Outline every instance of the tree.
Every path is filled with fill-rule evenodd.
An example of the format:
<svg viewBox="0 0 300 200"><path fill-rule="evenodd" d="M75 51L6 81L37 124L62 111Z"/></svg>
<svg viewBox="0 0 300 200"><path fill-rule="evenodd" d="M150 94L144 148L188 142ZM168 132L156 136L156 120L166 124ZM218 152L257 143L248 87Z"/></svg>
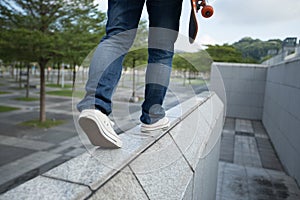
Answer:
<svg viewBox="0 0 300 200"><path fill-rule="evenodd" d="M69 14L68 18L63 20L62 24L61 33L64 43L64 48L62 48L64 52L64 57L66 61L70 63L73 71L73 87L75 83L76 71L76 66L80 65L83 61L83 60L90 51L92 49L96 46L100 39L105 33L105 24L103 23L105 18L105 14L97 10L97 5L94 5L92 1L73 0L74 5Z"/></svg>
<svg viewBox="0 0 300 200"><path fill-rule="evenodd" d="M242 56L242 53L239 51L234 47L231 45L225 44L221 46L219 45L212 46L214 45L208 45L208 47L206 50L212 58L214 61L221 62L236 62L234 63L241 62L245 62L245 61Z"/></svg>
<svg viewBox="0 0 300 200"><path fill-rule="evenodd" d="M233 43L233 47L235 48L242 53L243 58L255 62L262 62L265 58L265 57L269 56L268 53L271 50L277 52L282 48L282 41L277 39L273 39L266 41L262 41L258 39L253 39L250 37L246 37L244 38L243 38L237 42Z"/></svg>
<svg viewBox="0 0 300 200"><path fill-rule="evenodd" d="M55 43L53 32L56 28L59 19L66 16L67 14L66 4L64 4L63 0L46 0L42 1L36 0L13 0L11 1L3 0L0 5L1 9L1 18L4 23L2 28L9 32L13 32L16 30L24 31L26 39L27 45L25 45L25 50L21 49L20 55L25 56L33 60L38 62L40 69L40 121L42 122L46 120L45 105L45 68L53 53L53 47Z"/></svg>
<svg viewBox="0 0 300 200"><path fill-rule="evenodd" d="M175 69L182 70L183 72L184 78L183 85L185 85L186 79L187 78L189 79L189 83L191 84L192 74L197 74L200 72L206 72L210 71L210 68L212 61L210 57L205 51L202 50L197 52L191 53L179 53L175 54L173 61L173 68ZM186 77L186 73L188 73L188 77Z"/></svg>
<svg viewBox="0 0 300 200"><path fill-rule="evenodd" d="M99 19L95 19L99 16L90 14L89 9L93 12L95 12L95 6L93 5L93 1L88 1L72 0L68 1L60 0L9 0L2 0L0 3L1 41L0 56L9 52L9 56L3 56L10 60L19 60L26 59L26 61L34 61L38 62L40 69L40 121L42 122L46 120L45 106L45 68L51 59L58 61L64 57L67 57L70 62L72 61L74 65L80 62L82 52L78 54L74 51L79 51L87 47L80 42L81 47L71 45L79 38L74 36L79 33L75 31L75 30L86 33L90 27L88 26L83 26L78 19L80 16L85 15L86 24L92 20L103 20L103 17ZM77 27L81 25L81 29L74 29L72 33L74 37L72 38L63 37L62 31L73 29L67 26L67 24ZM63 53L67 50L62 47L66 39L71 43L66 45L72 52ZM85 44L90 47L92 42L89 37ZM65 32L64 36L69 36L71 35ZM86 35L80 35L86 40ZM90 21L86 20L88 18L92 19ZM73 55L72 59L69 58ZM96 34L99 32L93 32ZM69 39L73 39L71 42Z"/></svg>

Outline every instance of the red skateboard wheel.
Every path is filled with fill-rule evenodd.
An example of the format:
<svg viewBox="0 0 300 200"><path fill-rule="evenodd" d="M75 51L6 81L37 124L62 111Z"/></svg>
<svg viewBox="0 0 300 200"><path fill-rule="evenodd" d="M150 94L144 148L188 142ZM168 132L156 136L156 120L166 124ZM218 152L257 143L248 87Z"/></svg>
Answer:
<svg viewBox="0 0 300 200"><path fill-rule="evenodd" d="M202 16L206 18L208 18L212 16L214 12L214 11L212 6L207 5L203 7L201 11Z"/></svg>

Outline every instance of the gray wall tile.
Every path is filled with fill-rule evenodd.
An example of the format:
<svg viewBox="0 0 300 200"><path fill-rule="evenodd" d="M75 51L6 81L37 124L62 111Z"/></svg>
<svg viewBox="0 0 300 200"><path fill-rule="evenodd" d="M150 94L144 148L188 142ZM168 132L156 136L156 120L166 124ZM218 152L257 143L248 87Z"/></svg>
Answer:
<svg viewBox="0 0 300 200"><path fill-rule="evenodd" d="M296 178L299 183L300 181L300 158L299 160L300 148L299 144L300 142L300 108L299 104L300 100L300 89L298 84L300 79L300 59L289 62L280 64L269 68L268 70L264 102L263 119L263 123L272 141L282 163L287 170L289 174Z"/></svg>
<svg viewBox="0 0 300 200"><path fill-rule="evenodd" d="M180 199L183 197L189 183L191 179L193 174L189 166L184 159L181 154L171 137L167 134L130 164L133 171L136 175L139 181L146 192L150 199Z"/></svg>
<svg viewBox="0 0 300 200"><path fill-rule="evenodd" d="M126 167L125 169L120 172L102 187L94 193L90 199L93 200L103 199L116 200L124 199L129 200L144 200L148 199L145 193L135 177L133 173L129 168L130 167Z"/></svg>
<svg viewBox="0 0 300 200"><path fill-rule="evenodd" d="M220 97L223 91L219 88L215 90L214 88L217 88L218 83L223 82L217 79L222 79L226 90L226 99L221 97L222 101L226 104L226 115L229 117L239 117L251 119L262 119L262 113L260 108L263 106L265 89L265 82L267 73L267 69L264 65L242 64L237 64L217 63L213 65L215 65L219 70L221 77L213 74L217 71L215 70L211 71L213 79L211 81L211 89L217 93ZM228 73L233 74L229 77ZM227 66L231 66L230 68Z"/></svg>

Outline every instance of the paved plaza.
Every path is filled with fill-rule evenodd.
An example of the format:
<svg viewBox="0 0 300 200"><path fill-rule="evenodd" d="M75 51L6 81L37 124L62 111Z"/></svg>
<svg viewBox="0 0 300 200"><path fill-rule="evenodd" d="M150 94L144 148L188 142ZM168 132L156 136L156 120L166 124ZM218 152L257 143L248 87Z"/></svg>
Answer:
<svg viewBox="0 0 300 200"><path fill-rule="evenodd" d="M85 150L78 138L74 125L72 114L72 98L52 96L47 96L46 101L47 115L47 119L56 120L64 120L65 124L47 129L23 126L19 124L25 121L39 119L39 101L26 102L14 99L18 97L25 97L25 93L24 89L18 89L18 84L10 79L1 79L0 91L8 93L0 95L0 105L15 107L20 109L13 111L0 113L0 193L1 193L26 181L84 152ZM30 89L30 97L38 97L38 89Z"/></svg>
<svg viewBox="0 0 300 200"><path fill-rule="evenodd" d="M227 118L223 130L222 135L219 168L217 196L217 200L293 200L300 200L300 191L294 179L286 174L279 160L261 121L254 121L239 119Z"/></svg>

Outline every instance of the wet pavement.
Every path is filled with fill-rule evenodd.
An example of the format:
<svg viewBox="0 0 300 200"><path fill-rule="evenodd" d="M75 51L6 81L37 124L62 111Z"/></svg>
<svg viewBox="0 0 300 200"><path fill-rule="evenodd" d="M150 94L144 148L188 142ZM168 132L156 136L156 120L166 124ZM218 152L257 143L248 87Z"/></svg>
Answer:
<svg viewBox="0 0 300 200"><path fill-rule="evenodd" d="M241 119L226 118L222 134L219 167L217 194L217 200L300 200L300 191L296 181L285 172L283 167L278 158L266 131L265 130L261 121L253 121Z"/></svg>

